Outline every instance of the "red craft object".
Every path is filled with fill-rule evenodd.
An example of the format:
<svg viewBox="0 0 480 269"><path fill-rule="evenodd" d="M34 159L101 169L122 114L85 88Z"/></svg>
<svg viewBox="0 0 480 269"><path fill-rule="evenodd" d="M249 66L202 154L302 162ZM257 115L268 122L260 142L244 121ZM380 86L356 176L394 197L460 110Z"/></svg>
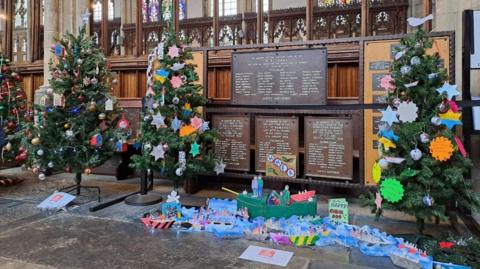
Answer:
<svg viewBox="0 0 480 269"><path fill-rule="evenodd" d="M293 195L291 195L291 201L296 202L300 202L307 201L315 196L315 190L311 190L313 191L308 191L306 192Z"/></svg>
<svg viewBox="0 0 480 269"><path fill-rule="evenodd" d="M122 129L128 129L129 125L129 123L127 119L126 119L124 114L122 114L122 118L118 121L117 126L117 128Z"/></svg>
<svg viewBox="0 0 480 269"><path fill-rule="evenodd" d="M16 162L17 161L25 161L27 158L27 152L25 151L21 152L15 157Z"/></svg>
<svg viewBox="0 0 480 269"><path fill-rule="evenodd" d="M449 249L453 247L456 244L452 242L448 242L442 241L444 242L439 242L439 245L441 249Z"/></svg>
<svg viewBox="0 0 480 269"><path fill-rule="evenodd" d="M141 220L148 228L161 229L167 229L171 227L174 223L176 221L171 220L167 220L157 219L152 218L152 216L147 216L149 217L141 218Z"/></svg>

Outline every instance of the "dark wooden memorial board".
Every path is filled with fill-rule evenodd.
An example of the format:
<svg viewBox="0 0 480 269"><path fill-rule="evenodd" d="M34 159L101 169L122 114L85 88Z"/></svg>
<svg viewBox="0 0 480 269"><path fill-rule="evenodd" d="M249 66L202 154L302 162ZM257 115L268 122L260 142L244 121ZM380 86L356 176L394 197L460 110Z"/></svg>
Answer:
<svg viewBox="0 0 480 269"><path fill-rule="evenodd" d="M218 140L215 144L215 152L219 158L221 158L226 165L226 169L240 171L250 171L250 116L220 115L213 115L212 122L213 120L213 126L218 132Z"/></svg>
<svg viewBox="0 0 480 269"><path fill-rule="evenodd" d="M327 48L313 48L308 49L281 51L232 52L232 104L247 105L322 105L326 104L327 81Z"/></svg>
<svg viewBox="0 0 480 269"><path fill-rule="evenodd" d="M297 117L275 117L259 116L255 118L255 143L257 148L256 153L256 172L265 172L266 161L268 154L276 154L293 155L297 156L297 167L298 165L298 131L299 121Z"/></svg>
<svg viewBox="0 0 480 269"><path fill-rule="evenodd" d="M353 150L352 123L351 119L339 118L331 118L305 117L305 172L306 176L325 177L346 180L351 180L353 175Z"/></svg>

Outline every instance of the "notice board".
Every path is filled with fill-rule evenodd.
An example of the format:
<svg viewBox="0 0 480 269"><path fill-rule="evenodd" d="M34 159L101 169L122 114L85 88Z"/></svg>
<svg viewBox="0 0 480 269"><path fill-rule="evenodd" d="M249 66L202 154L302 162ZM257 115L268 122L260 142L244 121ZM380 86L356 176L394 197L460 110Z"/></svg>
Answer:
<svg viewBox="0 0 480 269"><path fill-rule="evenodd" d="M389 73L392 61L394 60L395 48L399 45L400 39L393 40L382 40L368 41L364 42L363 75L363 82L364 96L363 100L365 104L380 103L385 103L386 91L380 87L380 80L384 75ZM382 116L381 110L376 110L368 109L364 111L364 172L365 184L370 185L376 184L372 180L372 166L379 157L379 154L377 145L378 139L377 135L378 131L378 124ZM450 35L440 36L432 37L433 41L432 48L427 51L427 53L438 53L442 61L443 66L451 76L452 75L450 54L451 50Z"/></svg>

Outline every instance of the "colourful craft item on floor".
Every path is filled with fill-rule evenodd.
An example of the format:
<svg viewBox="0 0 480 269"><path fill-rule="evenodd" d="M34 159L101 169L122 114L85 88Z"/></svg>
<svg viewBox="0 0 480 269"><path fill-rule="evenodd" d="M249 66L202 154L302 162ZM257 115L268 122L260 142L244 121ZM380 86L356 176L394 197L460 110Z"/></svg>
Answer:
<svg viewBox="0 0 480 269"><path fill-rule="evenodd" d="M169 229L175 222L174 220L154 219L150 214L150 216L142 218L141 219L141 220L144 224L146 227L156 229Z"/></svg>
<svg viewBox="0 0 480 269"><path fill-rule="evenodd" d="M271 233L270 232L270 236L273 242L277 244L282 245L288 246L292 245L292 242L290 240L289 236L281 234Z"/></svg>
<svg viewBox="0 0 480 269"><path fill-rule="evenodd" d="M316 235L313 235L309 236L291 236L290 239L291 243L296 246L300 247L307 246L311 246L315 245L317 241L320 238Z"/></svg>
<svg viewBox="0 0 480 269"><path fill-rule="evenodd" d="M396 144L394 143L390 140L384 137L381 137L379 140L379 142L384 146L382 147L386 150L389 150L391 148L396 148Z"/></svg>
<svg viewBox="0 0 480 269"><path fill-rule="evenodd" d="M297 194L291 195L290 199L291 201L291 203L296 202L303 202L307 201L312 198L312 199L315 197L316 191L314 190L311 191L301 192Z"/></svg>
<svg viewBox="0 0 480 269"><path fill-rule="evenodd" d="M237 198L237 209L247 208L249 216L253 218L257 217L272 218L272 217L279 218L287 218L293 216L315 216L317 209L317 199L314 197L310 199L310 201L295 202L289 205L283 205L277 204L271 205L267 204L267 200L268 196L266 194L261 198L254 197L250 194L239 194ZM291 198L294 196L292 194Z"/></svg>
<svg viewBox="0 0 480 269"><path fill-rule="evenodd" d="M190 135L196 132L196 129L190 125L186 125L186 126L181 127L179 132L179 136L181 137L185 137Z"/></svg>

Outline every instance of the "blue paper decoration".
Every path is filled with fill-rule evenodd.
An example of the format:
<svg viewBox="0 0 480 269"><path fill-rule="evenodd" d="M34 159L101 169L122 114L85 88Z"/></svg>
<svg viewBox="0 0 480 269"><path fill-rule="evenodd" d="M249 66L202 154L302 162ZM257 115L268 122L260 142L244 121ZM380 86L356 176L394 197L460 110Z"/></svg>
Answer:
<svg viewBox="0 0 480 269"><path fill-rule="evenodd" d="M56 44L55 47L54 52L55 50L55 55L58 57L63 57L64 55L64 49L61 44Z"/></svg>
<svg viewBox="0 0 480 269"><path fill-rule="evenodd" d="M441 122L441 124L446 126L446 127L450 129L454 128L457 125L462 125L462 122L458 120L452 120L446 119L442 119Z"/></svg>
<svg viewBox="0 0 480 269"><path fill-rule="evenodd" d="M385 111L382 111L382 116L381 121L387 122L391 127L392 125L392 124L399 121L397 117L397 112L392 110L392 109L389 105Z"/></svg>
<svg viewBox="0 0 480 269"><path fill-rule="evenodd" d="M191 110L183 109L183 116L186 118L190 116L192 112Z"/></svg>
<svg viewBox="0 0 480 269"><path fill-rule="evenodd" d="M97 134L93 136L92 137L90 141L90 144L91 146L100 147L103 145L103 137L100 133L98 134Z"/></svg>
<svg viewBox="0 0 480 269"><path fill-rule="evenodd" d="M160 69L156 71L156 75L161 76L159 77L167 78L169 75L169 71L164 69Z"/></svg>
<svg viewBox="0 0 480 269"><path fill-rule="evenodd" d="M460 94L457 89L457 85L450 85L449 83L445 82L442 87L437 89L438 94L442 94L446 93L447 95L448 100L450 100L455 96L459 95Z"/></svg>
<svg viewBox="0 0 480 269"><path fill-rule="evenodd" d="M399 137L400 136L395 135L393 130L390 129L390 130L385 131L383 130L379 132L379 135L382 137L384 137L392 141L398 141Z"/></svg>

